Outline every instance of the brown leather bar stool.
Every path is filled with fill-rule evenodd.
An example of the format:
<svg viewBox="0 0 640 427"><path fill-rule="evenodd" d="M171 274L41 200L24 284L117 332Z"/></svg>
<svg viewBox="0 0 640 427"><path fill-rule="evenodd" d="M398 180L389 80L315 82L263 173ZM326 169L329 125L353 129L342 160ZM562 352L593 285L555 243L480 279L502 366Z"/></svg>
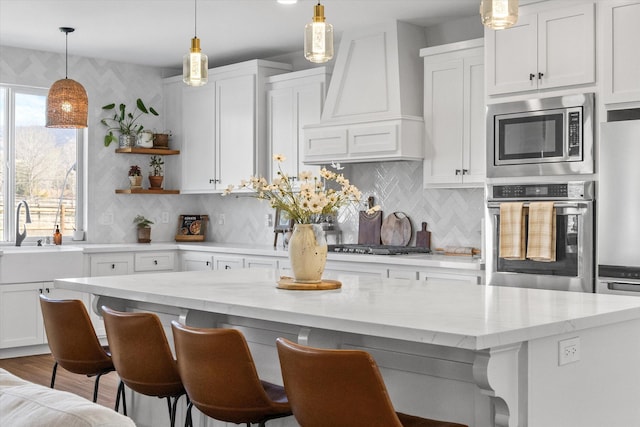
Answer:
<svg viewBox="0 0 640 427"><path fill-rule="evenodd" d="M260 380L255 367L254 362L244 336L238 330L230 329L192 328L173 321L172 327L179 371L191 402L186 416L191 420L191 406L193 405L204 414L220 421L249 424L258 423L261 427L269 420L293 415L283 387Z"/></svg>
<svg viewBox="0 0 640 427"><path fill-rule="evenodd" d="M161 323L157 315L153 313L139 312L119 312L102 305L102 310L110 349L115 367L125 385L134 391L145 395L166 398L172 427L175 423L177 401L185 392L178 370ZM124 398L124 389L122 393Z"/></svg>
<svg viewBox="0 0 640 427"><path fill-rule="evenodd" d="M285 386L295 418L304 427L448 427L466 427L461 424L418 417L395 412L382 377L376 363L368 352L357 350L320 349L297 344L280 337L276 341Z"/></svg>
<svg viewBox="0 0 640 427"><path fill-rule="evenodd" d="M55 361L53 368L50 387L54 388L58 365L72 373L96 377L94 385L93 402L97 401L99 386L99 381L102 375L114 371L115 367L108 349L100 344L86 309L82 301L78 300L55 300L40 294L40 301L49 348ZM119 387L116 401L120 402L121 388Z"/></svg>

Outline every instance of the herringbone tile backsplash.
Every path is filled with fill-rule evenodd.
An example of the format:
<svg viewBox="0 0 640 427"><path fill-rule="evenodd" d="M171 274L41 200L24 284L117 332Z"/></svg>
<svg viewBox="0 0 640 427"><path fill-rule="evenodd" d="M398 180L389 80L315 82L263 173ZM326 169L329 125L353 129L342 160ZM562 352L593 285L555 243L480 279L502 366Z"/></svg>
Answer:
<svg viewBox="0 0 640 427"><path fill-rule="evenodd" d="M116 154L114 143L108 149L103 146L104 129L98 121L102 115L101 106L113 102L124 102L130 106L139 97L160 111L160 119L164 120L162 107L162 78L176 73L158 69L69 55L69 76L83 84L89 96L89 128L86 134L87 139L85 168L88 182L88 202L85 229L89 243L130 243L136 241L135 227L132 220L138 213L155 220L152 232L152 242L169 242L174 240L179 214L208 214L211 218L206 240L215 242L266 245L273 243L273 228L266 225L265 215L274 213L267 203L248 197L222 197L218 195L129 195L115 194L114 189L128 187L127 174L129 165L137 163L146 170L148 160L146 156ZM371 194L381 206L385 216L399 210L410 217L415 232L424 220L432 234L432 247L455 245L480 247L483 210L483 189L422 189L422 162L387 162L347 165L343 173L363 191L364 200ZM64 75L64 54L60 54L0 46L0 82L46 88ZM345 243L357 243L358 211L363 206L344 209L339 213L339 225ZM164 124L155 120L144 123L146 127L164 129ZM167 158L167 178L176 181L171 175L171 165L179 160ZM161 223L162 213L168 213L170 223Z"/></svg>

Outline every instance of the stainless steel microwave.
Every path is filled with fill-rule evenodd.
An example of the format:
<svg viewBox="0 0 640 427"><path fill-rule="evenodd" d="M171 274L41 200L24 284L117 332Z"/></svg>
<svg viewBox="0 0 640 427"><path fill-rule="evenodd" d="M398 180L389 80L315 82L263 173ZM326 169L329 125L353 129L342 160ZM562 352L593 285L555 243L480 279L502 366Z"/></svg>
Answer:
<svg viewBox="0 0 640 427"><path fill-rule="evenodd" d="M581 94L489 105L487 109L487 177L537 176L577 174L589 174L594 172L593 141L594 128L593 123L594 93Z"/></svg>

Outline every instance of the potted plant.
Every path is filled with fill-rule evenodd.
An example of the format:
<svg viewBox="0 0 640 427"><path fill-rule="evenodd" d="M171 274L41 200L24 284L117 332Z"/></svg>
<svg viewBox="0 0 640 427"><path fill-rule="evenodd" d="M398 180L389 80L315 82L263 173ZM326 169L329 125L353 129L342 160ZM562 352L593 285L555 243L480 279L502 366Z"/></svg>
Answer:
<svg viewBox="0 0 640 427"><path fill-rule="evenodd" d="M137 165L132 165L129 170L128 175L130 183L130 188L133 189L137 189L142 188L142 184L141 186L142 181L141 168Z"/></svg>
<svg viewBox="0 0 640 427"><path fill-rule="evenodd" d="M137 235L138 243L151 243L150 235L151 231L150 225L155 223L141 215L137 215L133 221L137 226Z"/></svg>
<svg viewBox="0 0 640 427"><path fill-rule="evenodd" d="M136 101L136 106L132 111L128 111L125 104L119 103L118 110L114 112L113 117L103 118L100 122L107 127L107 133L104 138L104 145L109 146L111 142L118 140L120 147L132 147L135 143L137 134L141 132L145 127L137 122L140 117L144 114L151 114L155 116L159 115L156 110L152 107L147 108L139 97ZM114 110L116 106L115 102L102 107L103 110L108 111ZM114 136L114 131L119 132L119 137Z"/></svg>
<svg viewBox="0 0 640 427"><path fill-rule="evenodd" d="M162 156L153 155L150 159L149 165L151 169L149 177L150 188L157 189L162 188L163 176L163 169L164 161Z"/></svg>

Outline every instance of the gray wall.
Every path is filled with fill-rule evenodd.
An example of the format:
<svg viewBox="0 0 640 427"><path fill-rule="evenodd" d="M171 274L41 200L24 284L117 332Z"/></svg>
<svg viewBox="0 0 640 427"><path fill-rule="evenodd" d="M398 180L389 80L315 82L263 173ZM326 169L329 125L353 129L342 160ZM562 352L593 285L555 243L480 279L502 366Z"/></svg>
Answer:
<svg viewBox="0 0 640 427"><path fill-rule="evenodd" d="M173 241L179 214L209 214L211 219L206 240L226 243L273 244L273 230L266 226L265 215L272 213L267 203L248 197L209 195L116 195L114 189L128 187L127 172L130 164L138 164L146 171L148 156L116 154L114 143L108 149L103 146L104 127L98 122L103 115L100 106L113 102L124 102L130 106L139 97L159 111L160 118L150 118L144 125L149 128L164 129L162 105L162 78L167 76L165 70L97 59L69 56L69 76L84 85L89 97L89 127L87 131L86 169L88 185L87 218L86 228L88 241L92 243L136 242L135 227L131 221L138 213L155 219L152 234L153 242ZM411 218L415 229L424 221L428 222L434 246L460 245L480 247L481 239L480 234L483 204L483 193L482 189L440 190L422 190L422 162L389 162L351 165L344 170L346 176L361 189L365 196L374 195L386 215L396 211L404 212ZM54 53L0 46L0 82L48 88L52 83L64 76L64 55ZM357 212L361 207L352 207L341 212L339 217L344 241L350 243L357 242ZM169 224L160 224L163 211L169 214ZM221 214L224 214L224 224L220 224ZM167 175L171 174L169 161Z"/></svg>

